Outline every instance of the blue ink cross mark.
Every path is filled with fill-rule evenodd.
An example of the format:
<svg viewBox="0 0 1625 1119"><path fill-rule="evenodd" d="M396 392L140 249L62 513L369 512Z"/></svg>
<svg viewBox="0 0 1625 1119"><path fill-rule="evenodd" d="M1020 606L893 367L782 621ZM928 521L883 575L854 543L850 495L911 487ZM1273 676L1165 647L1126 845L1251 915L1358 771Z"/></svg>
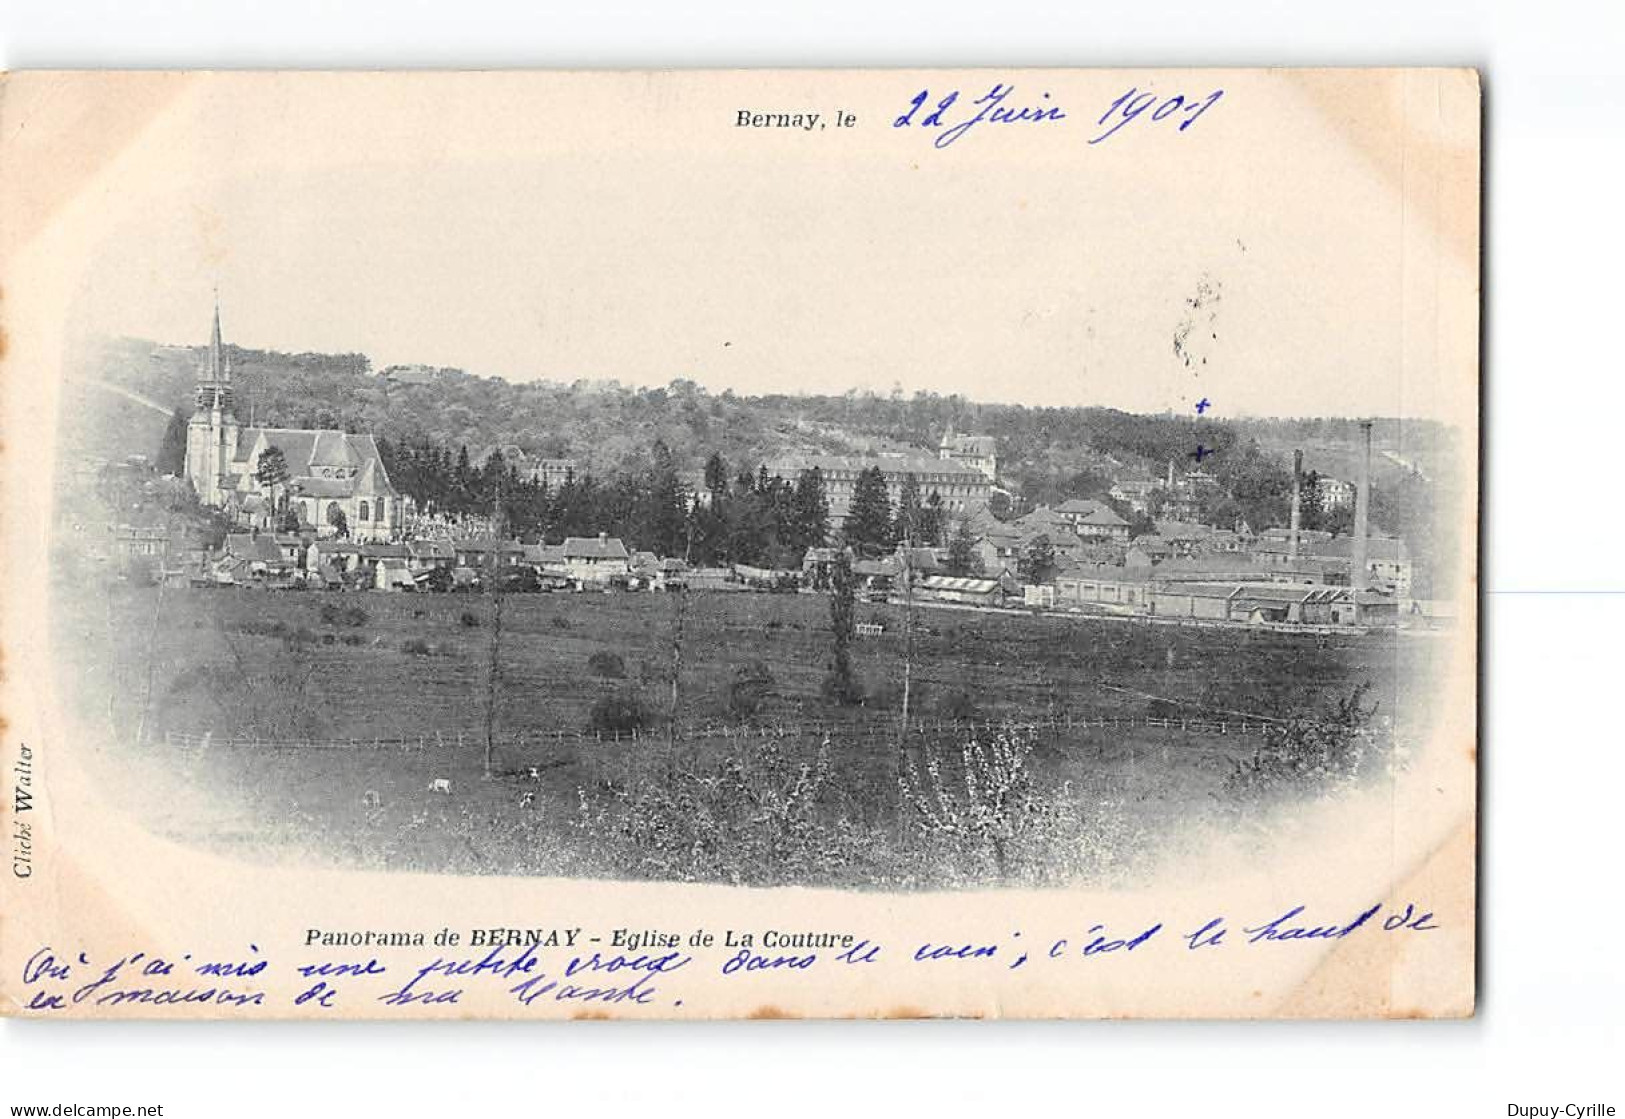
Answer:
<svg viewBox="0 0 1625 1119"><path fill-rule="evenodd" d="M1199 444L1195 451L1191 454L1199 464L1206 456L1216 453L1212 450L1205 448L1205 446Z"/></svg>
<svg viewBox="0 0 1625 1119"><path fill-rule="evenodd" d="M1204 397L1195 405L1195 409L1199 415L1203 414L1206 410L1212 406L1210 401Z"/></svg>

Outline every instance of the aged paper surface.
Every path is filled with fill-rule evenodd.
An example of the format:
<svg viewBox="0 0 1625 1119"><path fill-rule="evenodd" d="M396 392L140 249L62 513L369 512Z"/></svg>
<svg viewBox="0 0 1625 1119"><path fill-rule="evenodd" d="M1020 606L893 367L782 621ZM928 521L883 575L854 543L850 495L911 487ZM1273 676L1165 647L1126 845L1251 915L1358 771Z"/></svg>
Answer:
<svg viewBox="0 0 1625 1119"><path fill-rule="evenodd" d="M1437 1017L1474 1009L1479 88L1472 71L985 71L441 74L11 74L0 97L6 871L0 925L0 1006L35 1017Z"/></svg>

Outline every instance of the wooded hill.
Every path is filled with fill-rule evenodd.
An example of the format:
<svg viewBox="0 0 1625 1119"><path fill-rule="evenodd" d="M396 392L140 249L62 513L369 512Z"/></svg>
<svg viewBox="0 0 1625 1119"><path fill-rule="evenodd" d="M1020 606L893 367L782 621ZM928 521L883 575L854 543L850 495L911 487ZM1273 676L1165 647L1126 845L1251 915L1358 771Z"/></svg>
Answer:
<svg viewBox="0 0 1625 1119"><path fill-rule="evenodd" d="M996 437L1002 480L1030 504L1102 494L1114 477L1162 475L1171 459L1181 471L1200 461L1235 499L1235 510L1257 528L1284 521L1290 484L1288 443L1301 438L1325 449L1352 448L1358 431L1353 421L1336 419L1251 421L1132 414L1101 407L1061 408L982 403L929 393L740 396L730 391L715 395L689 380L675 380L663 388L636 389L613 382L514 382L452 370L399 366L376 371L362 354L290 354L228 346L242 423L369 431L397 444L416 442L477 451L494 444L515 444L534 456L573 458L585 472L600 477L649 469L652 447L669 447L678 470L697 472L713 452L741 470L793 452L843 453L936 446L945 428ZM169 407L188 410L203 349L119 338L92 345L80 362L80 378L114 384ZM1443 429L1408 421L1405 434L1410 454L1442 443ZM138 424L140 445L101 447L103 457L157 452L148 427ZM104 425L97 442L137 438L118 425ZM1379 447L1396 442L1396 425L1382 420L1376 436ZM1390 482L1398 467L1381 460Z"/></svg>

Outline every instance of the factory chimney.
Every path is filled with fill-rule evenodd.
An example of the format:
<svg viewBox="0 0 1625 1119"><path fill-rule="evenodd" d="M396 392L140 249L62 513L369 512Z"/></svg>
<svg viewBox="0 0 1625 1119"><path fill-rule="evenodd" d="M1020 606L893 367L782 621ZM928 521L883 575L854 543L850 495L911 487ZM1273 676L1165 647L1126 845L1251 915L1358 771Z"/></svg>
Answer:
<svg viewBox="0 0 1625 1119"><path fill-rule="evenodd" d="M1368 580L1367 559L1372 444L1371 439L1372 425L1370 421L1361 421L1361 439L1358 451L1358 475L1351 558L1351 584L1355 598L1355 618L1359 619L1359 595L1366 588Z"/></svg>
<svg viewBox="0 0 1625 1119"><path fill-rule="evenodd" d="M1289 558L1295 561L1299 555L1300 544L1301 504L1302 450L1294 450L1293 479L1290 514Z"/></svg>

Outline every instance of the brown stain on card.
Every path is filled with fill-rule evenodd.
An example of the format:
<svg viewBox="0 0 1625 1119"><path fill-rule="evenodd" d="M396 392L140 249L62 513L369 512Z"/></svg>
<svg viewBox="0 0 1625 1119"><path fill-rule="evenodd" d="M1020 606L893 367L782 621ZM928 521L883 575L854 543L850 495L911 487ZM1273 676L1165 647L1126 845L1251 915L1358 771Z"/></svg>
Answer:
<svg viewBox="0 0 1625 1119"><path fill-rule="evenodd" d="M51 224L59 211L81 193L196 81L206 80L206 75L156 72L88 75L68 72L31 72L0 76L0 136L7 154L0 168L0 195L6 218L0 226L0 258L9 258Z"/></svg>
<svg viewBox="0 0 1625 1119"><path fill-rule="evenodd" d="M1326 126L1350 144L1393 188L1402 192L1402 204L1408 219L1426 222L1440 242L1444 252L1463 260L1476 261L1479 256L1480 145L1482 130L1482 89L1476 69L1438 69L1382 71L1379 81L1350 81L1348 70L1311 69L1280 71L1320 114Z"/></svg>

